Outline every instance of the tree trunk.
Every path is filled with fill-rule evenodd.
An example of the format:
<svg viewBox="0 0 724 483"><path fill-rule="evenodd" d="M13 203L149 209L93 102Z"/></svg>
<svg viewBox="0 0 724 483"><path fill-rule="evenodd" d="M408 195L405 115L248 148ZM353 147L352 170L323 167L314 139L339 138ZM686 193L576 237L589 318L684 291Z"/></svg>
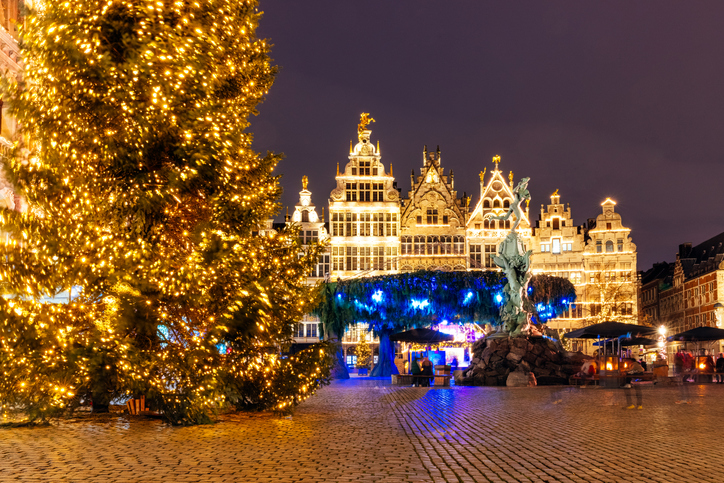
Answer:
<svg viewBox="0 0 724 483"><path fill-rule="evenodd" d="M400 374L394 362L395 353L394 350L394 345L389 339L390 333L385 333L383 334L378 334L380 343L379 344L379 354L378 363L375 365L370 374L371 377L388 377L394 374Z"/></svg>
<svg viewBox="0 0 724 483"><path fill-rule="evenodd" d="M336 334L330 334L329 340L336 343L336 356L334 360L333 366L331 370L331 375L332 379L349 379L350 377L349 372L348 372L344 355L343 347L339 338Z"/></svg>

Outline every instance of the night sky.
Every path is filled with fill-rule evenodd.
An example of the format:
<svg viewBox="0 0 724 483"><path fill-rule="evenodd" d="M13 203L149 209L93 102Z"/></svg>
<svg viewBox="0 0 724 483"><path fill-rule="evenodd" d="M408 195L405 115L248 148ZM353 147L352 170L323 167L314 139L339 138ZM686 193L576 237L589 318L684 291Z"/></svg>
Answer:
<svg viewBox="0 0 724 483"><path fill-rule="evenodd" d="M282 152L286 157L278 167L285 192L282 201L292 212L305 174L318 211L327 206L337 163L344 167L361 112L369 112L377 122L371 125L373 143L380 141L382 161L387 170L392 162L398 186L406 197L412 168L420 172L423 145L442 150L442 166L455 172L456 190L472 195L472 207L480 198L478 173L484 168L492 169L491 157L500 154L502 171L530 177L532 222L537 220L540 207L557 188L563 203L570 203L576 225L600 213L603 199L613 198L638 247L638 268L646 270L656 261L673 261L680 242L700 243L724 230L724 27L724 1L712 1L488 1L368 0L364 1L262 0L259 8L265 12L257 34L273 42L272 57L281 70L265 102L259 106L260 116L251 118L256 150Z"/></svg>

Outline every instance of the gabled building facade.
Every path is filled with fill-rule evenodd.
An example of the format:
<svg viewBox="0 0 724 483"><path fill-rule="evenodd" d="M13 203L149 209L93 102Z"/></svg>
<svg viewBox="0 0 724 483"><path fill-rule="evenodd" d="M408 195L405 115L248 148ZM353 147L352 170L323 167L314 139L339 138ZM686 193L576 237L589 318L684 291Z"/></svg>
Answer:
<svg viewBox="0 0 724 483"><path fill-rule="evenodd" d="M468 268L472 269L493 270L499 270L491 258L496 254L498 245L504 240L515 221L515 215L504 221L491 219L491 217L505 214L508 210L515 197L513 193L513 175L512 170L506 180L502 171L499 170L500 156L494 156L493 161L494 167L486 184L485 175L487 168L480 173L480 199L469 216L466 227L466 250L468 254ZM524 249L530 249L531 226L529 219L529 207L526 205L523 217L517 229L523 240Z"/></svg>
<svg viewBox="0 0 724 483"><path fill-rule="evenodd" d="M358 143L350 149L349 161L341 172L337 168L336 187L331 193L329 200L332 276L344 278L363 275L374 275L395 272L399 269L400 233L400 196L395 184L391 166L388 174L380 159L379 144L376 148L370 140L371 130L366 129L366 125L360 124L358 131Z"/></svg>
<svg viewBox="0 0 724 483"><path fill-rule="evenodd" d="M401 238L400 271L409 271L429 269L448 271L453 270L464 270L468 267L465 246L465 235L467 211L467 199L458 197L454 185L454 173L444 174L439 147L436 152L428 152L426 146L423 152L423 167L417 177L413 169L411 176L411 187L407 199L402 201L401 216Z"/></svg>

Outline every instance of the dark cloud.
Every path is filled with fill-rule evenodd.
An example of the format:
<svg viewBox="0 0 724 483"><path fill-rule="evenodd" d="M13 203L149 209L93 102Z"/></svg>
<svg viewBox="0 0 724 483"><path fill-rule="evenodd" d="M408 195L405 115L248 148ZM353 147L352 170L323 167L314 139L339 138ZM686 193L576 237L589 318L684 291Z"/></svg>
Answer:
<svg viewBox="0 0 724 483"><path fill-rule="evenodd" d="M409 171L420 167L422 145L441 146L443 166L456 172L456 189L479 197L478 171L491 166L491 156L502 155L501 169L531 178L534 213L556 188L570 205L577 224L597 215L605 197L613 197L638 246L640 270L664 259L672 260L680 242L697 243L723 231L724 131L724 3L671 1L525 1L517 2L390 0L355 2L300 0L262 0L264 15L258 33L275 44L271 55L282 69L258 117L251 120L257 150L283 152L287 156L278 169L283 176L284 205L296 204L302 176L308 174L316 205L326 207L337 164L344 165L360 112L370 112L375 120L372 139L380 142L384 165L392 163L403 194L409 189Z"/></svg>

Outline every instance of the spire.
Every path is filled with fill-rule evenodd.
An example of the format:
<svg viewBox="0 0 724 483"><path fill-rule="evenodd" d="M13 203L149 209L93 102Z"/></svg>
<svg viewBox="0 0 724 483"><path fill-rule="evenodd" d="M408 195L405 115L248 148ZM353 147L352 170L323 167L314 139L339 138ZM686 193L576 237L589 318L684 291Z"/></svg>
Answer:
<svg viewBox="0 0 724 483"><path fill-rule="evenodd" d="M351 139L350 141L350 147L349 154L353 154L353 143Z"/></svg>
<svg viewBox="0 0 724 483"><path fill-rule="evenodd" d="M380 152L379 139L378 141L377 139L377 153L379 156Z"/></svg>
<svg viewBox="0 0 724 483"><path fill-rule="evenodd" d="M325 209L326 208L322 207L322 211L321 222L324 223L325 221Z"/></svg>
<svg viewBox="0 0 724 483"><path fill-rule="evenodd" d="M338 176L340 175L339 166L339 162L337 162L337 164L336 175Z"/></svg>
<svg viewBox="0 0 724 483"><path fill-rule="evenodd" d="M393 167L391 162L390 167L390 176L394 176L393 173Z"/></svg>

